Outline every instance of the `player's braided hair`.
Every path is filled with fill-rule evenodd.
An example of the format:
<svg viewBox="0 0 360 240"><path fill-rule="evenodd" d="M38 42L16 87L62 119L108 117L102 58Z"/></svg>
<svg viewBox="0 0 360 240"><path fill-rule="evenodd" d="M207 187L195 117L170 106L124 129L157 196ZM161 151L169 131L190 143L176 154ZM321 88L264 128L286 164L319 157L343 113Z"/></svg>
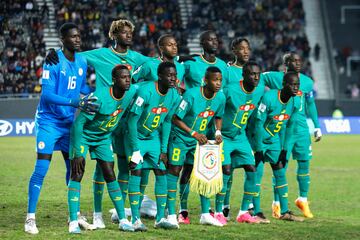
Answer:
<svg viewBox="0 0 360 240"><path fill-rule="evenodd" d="M115 20L111 23L111 24L108 35L111 40L114 40L116 32L123 28L124 26L128 26L131 30L133 32L135 27L133 23L130 21L126 19L122 18L123 19Z"/></svg>
<svg viewBox="0 0 360 240"><path fill-rule="evenodd" d="M175 37L171 34L163 34L165 35L161 35L158 39L157 44L158 47L163 46L164 46L165 40L169 38L174 38L175 40Z"/></svg>
<svg viewBox="0 0 360 240"><path fill-rule="evenodd" d="M283 63L286 67L288 65L290 60L294 57L295 53L296 54L298 53L292 51L284 54L282 60L283 58Z"/></svg>
<svg viewBox="0 0 360 240"><path fill-rule="evenodd" d="M239 44L244 41L250 46L250 41L249 43L248 39L240 37L238 37L231 41L230 45L230 49L232 49L232 50Z"/></svg>

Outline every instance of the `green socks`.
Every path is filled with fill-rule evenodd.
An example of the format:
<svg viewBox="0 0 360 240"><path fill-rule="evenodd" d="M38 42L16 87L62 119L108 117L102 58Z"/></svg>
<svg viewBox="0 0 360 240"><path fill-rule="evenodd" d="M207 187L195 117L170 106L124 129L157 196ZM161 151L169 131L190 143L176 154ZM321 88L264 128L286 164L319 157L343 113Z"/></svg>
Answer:
<svg viewBox="0 0 360 240"><path fill-rule="evenodd" d="M260 162L258 166L257 165L255 188L255 194L253 197L254 213L256 214L260 212L262 212L260 204L261 184L262 179L263 175L264 167L264 163L262 162Z"/></svg>
<svg viewBox="0 0 360 240"><path fill-rule="evenodd" d="M167 200L167 206L169 214L170 215L176 214L176 201L177 185L178 177L169 173L165 176L167 176L167 189L168 193Z"/></svg>
<svg viewBox="0 0 360 240"><path fill-rule="evenodd" d="M297 179L299 187L299 196L307 198L308 196L309 187L310 183L310 177L309 168L310 162L308 161L296 161L298 162L297 175Z"/></svg>
<svg viewBox="0 0 360 240"><path fill-rule="evenodd" d="M127 199L128 187L129 175L129 171L126 159L126 157L124 156L117 155L118 163L118 175L117 177L118 183L121 189L123 198L125 204L126 197Z"/></svg>
<svg viewBox="0 0 360 240"><path fill-rule="evenodd" d="M180 184L180 204L181 210L185 210L185 209L187 210L188 209L187 202L189 194L190 188L190 184L188 183L186 184Z"/></svg>
<svg viewBox="0 0 360 240"><path fill-rule="evenodd" d="M230 206L230 198L231 190L233 179L233 169L230 176L230 177L227 183L227 187L226 194L225 196L223 205L226 206Z"/></svg>
<svg viewBox="0 0 360 240"><path fill-rule="evenodd" d="M155 188L155 194L157 207L157 211L156 220L157 222L164 218L165 212L166 203L167 199L167 182L166 175L160 175L158 176L154 176L156 177Z"/></svg>
<svg viewBox="0 0 360 240"><path fill-rule="evenodd" d="M281 214L283 214L287 212L288 210L288 186L285 174L286 170L283 168L278 170L273 170L273 173L275 177L276 182L275 189L277 192L279 196L280 206L281 210Z"/></svg>
<svg viewBox="0 0 360 240"><path fill-rule="evenodd" d="M140 219L139 209L140 193L140 185L141 177L132 175L130 175L129 182L129 198L132 215L132 223L136 223L134 222L138 219Z"/></svg>
<svg viewBox="0 0 360 240"><path fill-rule="evenodd" d="M81 187L80 182L78 182L70 180L68 186L68 207L69 209L70 221L73 221L77 220L77 216L78 208L80 197L80 193Z"/></svg>
<svg viewBox="0 0 360 240"><path fill-rule="evenodd" d="M223 187L221 191L221 192L216 195L215 206L215 210L217 213L221 213L222 211L223 206L224 202L224 199L227 192L227 184L232 175L229 175L223 174Z"/></svg>
<svg viewBox="0 0 360 240"><path fill-rule="evenodd" d="M107 183L108 192L112 201L114 205L120 220L125 218L124 205L124 201L123 199L121 190L119 185L117 181L112 181L114 182Z"/></svg>
<svg viewBox="0 0 360 240"><path fill-rule="evenodd" d="M148 169L142 169L141 174L140 191L140 197L139 206L140 208L143 200L146 187L148 184L148 180L150 172L150 170Z"/></svg>
<svg viewBox="0 0 360 240"><path fill-rule="evenodd" d="M105 181L103 177L102 171L98 163L97 162L93 177L93 188L94 206L94 212L102 212L102 201L104 189Z"/></svg>
<svg viewBox="0 0 360 240"><path fill-rule="evenodd" d="M249 204L253 202L253 198L255 195L256 197L258 192L256 188L256 172L245 172L246 176L244 184L244 193L242 202L240 210L243 211L247 211L249 207Z"/></svg>
<svg viewBox="0 0 360 240"><path fill-rule="evenodd" d="M207 213L209 213L210 205L211 205L210 203L210 199L202 195L200 195L201 205L201 212L202 214Z"/></svg>

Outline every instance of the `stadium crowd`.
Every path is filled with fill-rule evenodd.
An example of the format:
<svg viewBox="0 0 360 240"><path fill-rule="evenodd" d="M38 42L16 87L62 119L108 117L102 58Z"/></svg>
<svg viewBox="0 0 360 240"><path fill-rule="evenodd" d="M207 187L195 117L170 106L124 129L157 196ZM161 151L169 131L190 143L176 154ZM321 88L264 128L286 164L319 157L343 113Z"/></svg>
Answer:
<svg viewBox="0 0 360 240"><path fill-rule="evenodd" d="M44 28L44 24L46 20L47 12L45 8L39 8L32 0L26 1L17 0L13 1L5 1L0 8L0 57L0 94L20 94L25 97L29 93L38 93L42 90L39 84L39 78L41 77L43 58L45 54L45 43L43 42Z"/></svg>

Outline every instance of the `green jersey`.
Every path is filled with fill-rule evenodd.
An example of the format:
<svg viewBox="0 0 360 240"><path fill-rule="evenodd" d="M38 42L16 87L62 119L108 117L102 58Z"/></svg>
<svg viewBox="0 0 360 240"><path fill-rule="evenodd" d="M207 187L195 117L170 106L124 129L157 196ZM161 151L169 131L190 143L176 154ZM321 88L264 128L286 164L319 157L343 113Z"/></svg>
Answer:
<svg viewBox="0 0 360 240"><path fill-rule="evenodd" d="M90 114L83 112L79 113L86 116L87 120L83 128L83 138L88 141L99 141L106 138L111 136L111 134L116 127L119 121L130 104L136 92L136 88L132 85L129 90L125 92L124 96L120 99L116 99L113 95L112 91L113 87L107 88L110 90L105 92L104 90L100 91L96 90L93 95L99 99L96 102L100 104L100 108L98 113L94 114Z"/></svg>
<svg viewBox="0 0 360 240"><path fill-rule="evenodd" d="M185 75L184 77L186 90L195 87L199 87L204 85L204 78L206 71L207 68L213 66L217 67L221 70L223 77L225 73L226 75L227 67L226 63L222 60L218 58L213 62L209 62L204 59L202 55L194 57L195 61L187 61L184 63L185 71Z"/></svg>
<svg viewBox="0 0 360 240"><path fill-rule="evenodd" d="M257 107L263 94L264 94L265 86L259 83L257 87L251 92L247 92L244 88L242 80L238 82L232 82L227 85L223 90L226 98L226 103L222 126L222 134L229 138L234 138L241 134L245 134L245 129L247 125L249 118L253 112Z"/></svg>
<svg viewBox="0 0 360 240"><path fill-rule="evenodd" d="M192 130L198 133L206 135L208 132L208 126L214 117L222 118L224 112L225 102L225 97L222 91L215 93L213 97L209 99L204 96L203 91L203 87L196 87L188 90L184 93L182 101L177 109L175 114ZM196 140L190 134L175 126L174 129L173 134L178 137L188 145L196 145Z"/></svg>
<svg viewBox="0 0 360 240"><path fill-rule="evenodd" d="M224 87L228 85L227 84L234 82L238 82L242 80L243 78L242 74L243 72L243 68L233 64L228 64L227 70L223 77L223 85Z"/></svg>
<svg viewBox="0 0 360 240"><path fill-rule="evenodd" d="M119 64L123 64L127 66L130 71L131 75L136 69L149 59L149 58L135 51L129 49L124 53L118 53L111 48L100 48L83 52L79 53L84 57L85 57L89 65L95 69L96 79L96 88L108 87L108 86L112 85L112 71L115 66Z"/></svg>
<svg viewBox="0 0 360 240"><path fill-rule="evenodd" d="M310 132L307 124L307 113L312 120L316 128L320 127L319 126L317 112L314 98L313 89L313 80L305 75L300 73L299 80L300 78L300 88L301 94L300 98L301 102L299 113L295 116L298 118L297 125L294 132L301 133ZM266 72L262 74L265 85L272 89L281 89L283 80L284 72Z"/></svg>
<svg viewBox="0 0 360 240"><path fill-rule="evenodd" d="M300 97L291 97L287 103L283 103L280 98L280 90L273 89L265 93L265 94L258 108L256 118L255 129L253 129L255 134L254 141L254 145L255 151L262 150L262 143L269 144L280 140L282 144L285 135L284 130L290 118L294 114L298 112L300 107Z"/></svg>
<svg viewBox="0 0 360 240"><path fill-rule="evenodd" d="M149 82L143 83L137 92L135 101L130 109L128 121L130 141L134 152L139 149L137 139L145 140L146 139L151 139L159 135L159 128L162 127L162 149L166 149L168 139L171 129L171 119L174 112L180 101L180 96L175 88L170 88L166 94L164 95L160 93L157 87L157 81L153 82ZM162 126L164 122L166 124Z"/></svg>
<svg viewBox="0 0 360 240"><path fill-rule="evenodd" d="M148 61L146 62L137 69L136 70L133 75L133 80L134 78L137 82L141 80L146 81L156 81L158 80L158 76L157 71L159 64L163 61L158 57L154 58L152 58ZM176 65L177 77L177 85L179 86L183 80L183 79L185 72L184 65L176 61L173 63Z"/></svg>

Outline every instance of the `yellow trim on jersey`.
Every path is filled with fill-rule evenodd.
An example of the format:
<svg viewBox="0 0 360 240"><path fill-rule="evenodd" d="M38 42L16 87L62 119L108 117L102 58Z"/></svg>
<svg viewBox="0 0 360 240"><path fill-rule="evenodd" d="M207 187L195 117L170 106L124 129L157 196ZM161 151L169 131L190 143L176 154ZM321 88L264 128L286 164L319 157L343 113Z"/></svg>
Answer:
<svg viewBox="0 0 360 240"><path fill-rule="evenodd" d="M128 48L125 53L122 53L118 52L111 46L110 48L113 53L120 55L127 55L128 53Z"/></svg>
<svg viewBox="0 0 360 240"><path fill-rule="evenodd" d="M243 80L240 81L240 86L243 91L247 94L253 93L255 91L256 87L254 87L254 89L250 92L246 91L243 85Z"/></svg>
<svg viewBox="0 0 360 240"><path fill-rule="evenodd" d="M158 88L158 81L153 82L155 83L155 87L157 92L160 96L164 96L167 94L164 94L160 93L160 92Z"/></svg>
<svg viewBox="0 0 360 240"><path fill-rule="evenodd" d="M117 101L119 101L123 99L125 97L126 93L125 91L123 95L121 98L116 98L113 94L113 86L111 86L110 89L110 94L113 99Z"/></svg>
<svg viewBox="0 0 360 240"><path fill-rule="evenodd" d="M288 184L286 184L279 186L275 186L276 190L278 188L282 188L288 186Z"/></svg>
<svg viewBox="0 0 360 240"><path fill-rule="evenodd" d="M217 58L215 56L215 61L214 62L210 62L206 60L203 56L203 54L201 54L200 57L205 63L213 65L214 64L217 62Z"/></svg>
<svg viewBox="0 0 360 240"><path fill-rule="evenodd" d="M201 94L205 99L206 100L211 100L215 97L217 93L215 92L213 96L214 97L208 98L206 98L204 94L204 87L200 87Z"/></svg>

